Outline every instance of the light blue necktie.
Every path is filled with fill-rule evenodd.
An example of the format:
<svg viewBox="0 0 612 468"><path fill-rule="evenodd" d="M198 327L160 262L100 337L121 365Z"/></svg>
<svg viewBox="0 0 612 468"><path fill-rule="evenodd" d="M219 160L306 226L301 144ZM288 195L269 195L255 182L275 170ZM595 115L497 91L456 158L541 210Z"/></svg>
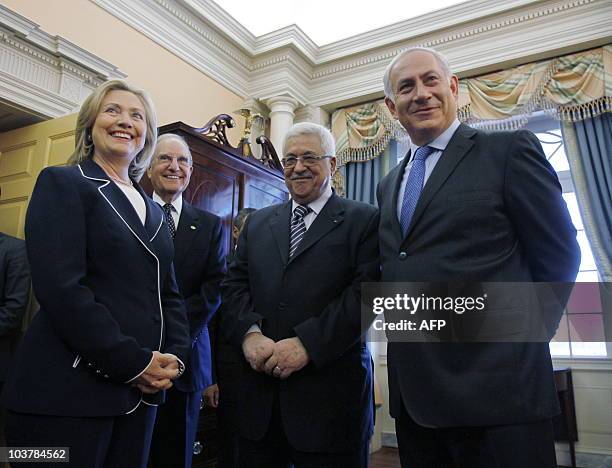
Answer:
<svg viewBox="0 0 612 468"><path fill-rule="evenodd" d="M414 159L409 174L404 193L400 219L400 224L403 236L405 236L407 232L423 187L425 172L425 159L437 149L428 146L418 147L415 153Z"/></svg>

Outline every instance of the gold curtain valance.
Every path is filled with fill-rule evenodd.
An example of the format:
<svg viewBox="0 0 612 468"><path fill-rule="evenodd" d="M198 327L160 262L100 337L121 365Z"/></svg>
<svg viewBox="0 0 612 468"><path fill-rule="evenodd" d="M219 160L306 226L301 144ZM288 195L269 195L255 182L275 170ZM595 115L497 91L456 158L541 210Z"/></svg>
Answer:
<svg viewBox="0 0 612 468"><path fill-rule="evenodd" d="M478 77L460 80L458 104L460 120L467 123L490 128L520 128L527 122L528 115L537 110L545 110L565 121L574 121L581 120L612 111L612 44L603 47L548 60L524 65Z"/></svg>
<svg viewBox="0 0 612 468"><path fill-rule="evenodd" d="M391 138L404 139L406 134L397 121L394 120L383 100L337 110L332 116L332 132L336 140L336 151L339 167L351 162L364 162L375 158L381 154L387 147Z"/></svg>

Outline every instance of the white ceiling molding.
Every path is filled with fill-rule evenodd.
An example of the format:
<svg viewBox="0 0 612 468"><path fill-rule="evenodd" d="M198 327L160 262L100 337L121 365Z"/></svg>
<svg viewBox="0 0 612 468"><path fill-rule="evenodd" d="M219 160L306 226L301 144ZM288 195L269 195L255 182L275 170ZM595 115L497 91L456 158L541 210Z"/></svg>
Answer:
<svg viewBox="0 0 612 468"><path fill-rule="evenodd" d="M58 36L52 36L39 29L37 24L0 5L0 99L32 114L47 118L54 118L73 112L91 92L96 86L109 79L122 78L126 76L111 64Z"/></svg>
<svg viewBox="0 0 612 468"><path fill-rule="evenodd" d="M290 95L303 106L310 105L332 109L346 103L382 94L382 76L385 66L397 52L411 45L424 45L434 47L447 55L455 72L463 76L470 76L532 60L542 59L607 43L612 40L612 2L606 0L473 0L438 11L400 22L320 47L295 25L256 37L211 0L91 0L242 97L265 100L276 95Z"/></svg>
<svg viewBox="0 0 612 468"><path fill-rule="evenodd" d="M310 105L332 109L342 104L382 94L382 74L386 65L397 52L411 45L425 45L437 48L448 56L454 70L462 76L470 76L514 65L609 43L612 39L612 2L606 0L473 0L438 11L403 21L320 47L296 26L289 26L257 38L211 0L91 0L240 96L265 100L276 95L290 95L302 105Z"/></svg>

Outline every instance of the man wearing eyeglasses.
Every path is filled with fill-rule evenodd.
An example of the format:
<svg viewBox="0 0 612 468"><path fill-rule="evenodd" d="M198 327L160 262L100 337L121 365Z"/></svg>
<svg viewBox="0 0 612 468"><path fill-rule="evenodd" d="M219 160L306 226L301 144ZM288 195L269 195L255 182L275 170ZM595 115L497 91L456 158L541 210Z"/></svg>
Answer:
<svg viewBox="0 0 612 468"><path fill-rule="evenodd" d="M286 135L283 147L283 160L285 181L291 195L291 201L262 209L250 215L241 234L235 256L222 287L223 299L228 310L221 327L233 344L242 351L246 361L242 377L244 396L240 409L240 467L346 467L354 468L367 466L368 442L373 430L371 357L363 341L360 314L360 282L377 281L379 273L377 245L378 214L376 207L341 198L332 191L331 178L336 168L335 145L331 133L321 125L301 123L293 126Z"/></svg>
<svg viewBox="0 0 612 468"><path fill-rule="evenodd" d="M183 376L174 382L174 387L167 391L165 403L158 408L150 455L152 467L191 467L193 448L196 433L202 390L212 384L211 369L211 349L207 324L216 312L220 304L220 282L225 272L225 267L221 223L218 217L196 208L185 201L181 195L188 186L193 169L192 156L185 140L178 135L164 134L158 138L155 153L147 173L154 188L153 199L162 207L170 233L174 240L175 251L174 264L178 286L185 300L192 342L192 351Z"/></svg>

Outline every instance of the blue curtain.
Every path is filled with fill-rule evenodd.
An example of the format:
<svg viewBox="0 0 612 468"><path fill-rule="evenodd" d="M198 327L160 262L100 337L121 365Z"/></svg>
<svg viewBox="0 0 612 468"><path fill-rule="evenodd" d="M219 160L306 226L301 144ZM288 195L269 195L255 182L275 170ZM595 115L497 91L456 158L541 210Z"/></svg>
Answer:
<svg viewBox="0 0 612 468"><path fill-rule="evenodd" d="M612 113L605 113L599 116L575 122L564 122L562 126L563 135L575 189L585 227L585 231L591 244L595 260L599 271L604 281L608 282L612 281Z"/></svg>
<svg viewBox="0 0 612 468"><path fill-rule="evenodd" d="M374 159L364 162L352 162L341 168L345 180L346 198L371 204L377 205L376 196L376 190L378 183L396 164L398 144L392 139L384 152Z"/></svg>

